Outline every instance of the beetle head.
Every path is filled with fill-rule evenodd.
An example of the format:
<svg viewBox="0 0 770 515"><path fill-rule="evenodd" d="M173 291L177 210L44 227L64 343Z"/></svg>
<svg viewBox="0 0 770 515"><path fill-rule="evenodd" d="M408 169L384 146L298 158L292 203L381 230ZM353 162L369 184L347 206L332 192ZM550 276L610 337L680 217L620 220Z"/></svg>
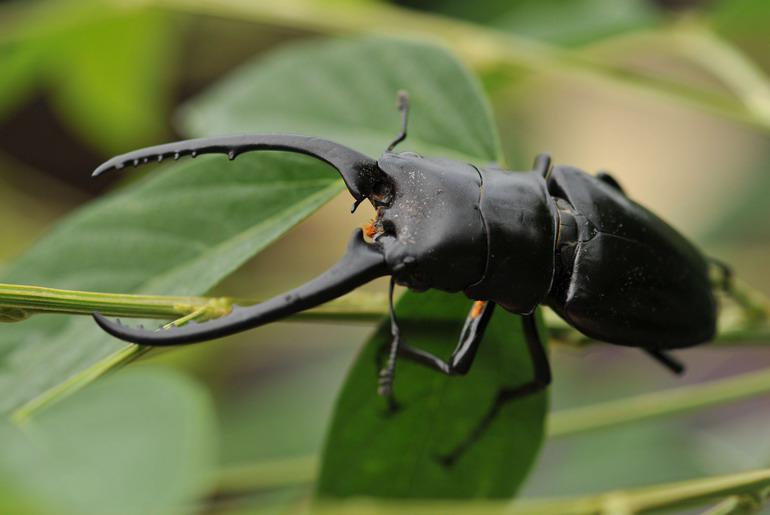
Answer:
<svg viewBox="0 0 770 515"><path fill-rule="evenodd" d="M388 268L398 283L416 290L435 288L452 292L460 291L478 281L483 276L486 260L486 239L483 221L479 208L481 181L479 171L471 165L447 159L426 158L410 152L400 153L386 152L377 163L382 173L369 198L378 213L374 223L374 239L382 248Z"/></svg>

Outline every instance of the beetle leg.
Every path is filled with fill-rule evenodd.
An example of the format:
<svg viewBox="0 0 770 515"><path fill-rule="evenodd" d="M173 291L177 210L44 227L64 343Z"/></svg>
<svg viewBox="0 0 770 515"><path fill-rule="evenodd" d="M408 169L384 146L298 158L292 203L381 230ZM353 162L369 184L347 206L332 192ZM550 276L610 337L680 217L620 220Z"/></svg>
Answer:
<svg viewBox="0 0 770 515"><path fill-rule="evenodd" d="M456 347L449 361L445 361L429 352L410 346L403 341L393 305L393 290L395 281L391 278L390 289L390 310L392 338L386 363L380 370L379 377L378 393L387 398L391 409L396 407L392 392L397 357L403 357L450 376L467 374L472 364L486 328L493 312L495 303L487 301L478 301L474 303L466 320Z"/></svg>
<svg viewBox="0 0 770 515"><path fill-rule="evenodd" d="M551 156L546 153L539 153L535 158L533 166L533 171L537 172L541 174L543 178L547 180L550 174L551 166Z"/></svg>
<svg viewBox="0 0 770 515"><path fill-rule="evenodd" d="M686 367L678 360L673 357L669 354L659 350L649 349L643 349L647 354L667 368L675 374L679 375L683 373Z"/></svg>
<svg viewBox="0 0 770 515"><path fill-rule="evenodd" d="M465 375L470 369L486 328L493 313L495 305L492 301L477 301L472 307L466 319L457 344L449 360L445 361L431 353L409 345L401 341L397 348L398 356L405 358L447 375Z"/></svg>
<svg viewBox="0 0 770 515"><path fill-rule="evenodd" d="M540 392L549 386L551 382L551 370L546 352L538 331L534 315L522 315L523 329L528 352L533 363L534 375L533 380L513 388L504 388L498 391L491 407L467 437L449 453L438 457L441 464L448 467L453 465L486 431L499 413L502 407L509 402Z"/></svg>
<svg viewBox="0 0 770 515"><path fill-rule="evenodd" d="M395 409L395 403L392 393L392 388L395 377L395 373L396 363L400 345L402 341L399 327L395 312L393 300L395 283L395 279L391 277L389 288L389 306L392 338L385 366L381 368L379 375L378 394L387 398L391 409Z"/></svg>
<svg viewBox="0 0 770 515"><path fill-rule="evenodd" d="M397 105L398 109L401 114L401 131L389 145L386 150L388 152L392 151L397 145L406 139L407 135L407 131L409 107L409 97L407 92L401 89L397 94Z"/></svg>
<svg viewBox="0 0 770 515"><path fill-rule="evenodd" d="M625 195L625 191L616 179L606 171L600 171L596 173L596 178L602 182L609 185L615 189L619 192Z"/></svg>
<svg viewBox="0 0 770 515"><path fill-rule="evenodd" d="M717 268L721 277L721 284L720 286L724 292L729 293L733 292L733 271L731 266L724 262L716 258L709 257L710 262Z"/></svg>

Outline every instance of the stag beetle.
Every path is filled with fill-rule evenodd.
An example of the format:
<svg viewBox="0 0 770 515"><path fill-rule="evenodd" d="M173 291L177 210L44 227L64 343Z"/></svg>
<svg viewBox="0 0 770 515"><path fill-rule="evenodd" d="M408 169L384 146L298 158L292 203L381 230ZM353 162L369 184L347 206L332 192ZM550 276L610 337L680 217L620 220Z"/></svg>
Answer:
<svg viewBox="0 0 770 515"><path fill-rule="evenodd" d="M390 275L390 307L393 338L379 380L379 393L391 399L397 356L409 359L450 376L467 374L496 305L522 317L525 339L535 370L532 382L499 392L488 419L507 401L544 389L551 381L550 367L534 318L535 307L545 303L581 333L603 342L640 348L674 372L681 373L684 367L665 351L706 342L715 335L717 307L710 280L709 260L684 237L651 212L627 197L617 181L604 172L593 176L571 166L551 166L549 155L537 155L532 171L513 173L494 167L393 151L407 134L408 97L400 93L401 132L377 161L335 142L297 135L269 134L190 140L147 148L118 156L99 166L92 175L173 157L214 153L226 153L231 160L245 152L264 150L297 152L315 157L337 169L355 201L352 211L367 198L378 213L373 224L355 231L341 260L328 271L296 289L252 307L236 307L224 318L156 331L127 327L94 313L95 320L106 332L125 340L145 345L166 346L209 340L266 324L334 299L378 277ZM451 358L447 361L403 342L393 307L394 283L419 291L434 288L448 292L461 292L475 300Z"/></svg>

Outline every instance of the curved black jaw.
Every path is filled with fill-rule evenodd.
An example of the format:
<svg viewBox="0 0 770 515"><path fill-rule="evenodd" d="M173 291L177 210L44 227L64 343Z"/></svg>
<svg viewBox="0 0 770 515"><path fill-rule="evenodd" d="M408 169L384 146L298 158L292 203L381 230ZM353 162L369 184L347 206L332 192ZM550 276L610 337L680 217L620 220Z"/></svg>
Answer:
<svg viewBox="0 0 770 515"><path fill-rule="evenodd" d="M170 158L177 159L182 156L194 156L215 153L226 154L231 160L243 153L254 151L288 151L312 156L324 161L338 170L352 196L358 204L371 192L381 174L376 161L348 147L320 138L287 134L256 134L226 137L193 139L145 148L114 157L98 167L91 175L96 176L111 170L119 170L127 166L137 166Z"/></svg>
<svg viewBox="0 0 770 515"><path fill-rule="evenodd" d="M291 291L254 306L246 307L235 307L230 315L203 323L191 322L184 326L155 331L128 327L112 321L97 313L93 315L99 326L107 332L116 337L130 342L155 346L166 346L204 341L229 335L266 324L321 304L338 297L376 278L389 274L383 255L378 245L367 243L363 238L362 230L358 229L354 233L348 245L346 254L329 270L307 283Z"/></svg>

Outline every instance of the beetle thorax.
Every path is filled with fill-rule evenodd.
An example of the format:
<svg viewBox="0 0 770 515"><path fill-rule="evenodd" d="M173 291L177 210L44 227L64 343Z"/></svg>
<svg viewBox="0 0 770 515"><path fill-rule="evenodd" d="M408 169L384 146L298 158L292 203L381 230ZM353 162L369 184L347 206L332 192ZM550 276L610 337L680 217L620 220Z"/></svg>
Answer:
<svg viewBox="0 0 770 515"><path fill-rule="evenodd" d="M487 245L488 257L482 279L464 290L469 297L482 300L493 300L512 312L524 314L532 312L547 296L553 280L555 265L555 242L558 217L554 203L547 190L546 182L538 172L509 172L493 168L480 169L483 182L480 208L488 240Z"/></svg>

